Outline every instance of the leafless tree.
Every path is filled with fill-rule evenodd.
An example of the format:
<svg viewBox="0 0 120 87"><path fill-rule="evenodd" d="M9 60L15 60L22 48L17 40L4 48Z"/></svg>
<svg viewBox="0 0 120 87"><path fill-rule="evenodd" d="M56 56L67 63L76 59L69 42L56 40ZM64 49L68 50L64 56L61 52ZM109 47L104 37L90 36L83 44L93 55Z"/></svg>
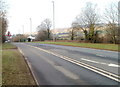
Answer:
<svg viewBox="0 0 120 87"><path fill-rule="evenodd" d="M42 30L40 30L37 35L36 38L36 40L41 41L47 40L47 34L46 36L47 32L48 31Z"/></svg>
<svg viewBox="0 0 120 87"><path fill-rule="evenodd" d="M72 28L68 29L69 35L72 41L73 40L74 40L75 37L77 32L79 29L77 26L77 24L74 20L74 22L72 22L71 27Z"/></svg>
<svg viewBox="0 0 120 87"><path fill-rule="evenodd" d="M87 4L86 2L86 7L84 8L83 9L81 13L81 14L76 17L77 24L77 28L78 27L83 31L85 36L85 40L88 41L95 42L95 34L97 29L98 29L97 25L100 21L96 6L97 5L95 5L90 2L88 2Z"/></svg>
<svg viewBox="0 0 120 87"><path fill-rule="evenodd" d="M50 39L50 29L52 25L50 20L49 19L45 19L42 23L43 23L44 27L47 31L47 38Z"/></svg>
<svg viewBox="0 0 120 87"><path fill-rule="evenodd" d="M117 13L120 13L120 9L118 9L118 6L114 4L111 4L110 7L106 8L105 11L104 15L104 19L107 23L106 26L107 26L106 30L107 34L108 35L106 36L111 38L111 42L116 44L117 43L119 42L119 35L118 31L119 33L118 19L119 14Z"/></svg>
<svg viewBox="0 0 120 87"><path fill-rule="evenodd" d="M6 6L4 1L2 0L0 0L0 40L3 40L1 41L0 42L5 42L5 34L7 29L7 25L6 12Z"/></svg>
<svg viewBox="0 0 120 87"><path fill-rule="evenodd" d="M51 25L51 21L48 19L46 19L42 22L41 23L37 28L38 32L38 34L36 38L38 40L47 40L51 39L51 30L50 32Z"/></svg>

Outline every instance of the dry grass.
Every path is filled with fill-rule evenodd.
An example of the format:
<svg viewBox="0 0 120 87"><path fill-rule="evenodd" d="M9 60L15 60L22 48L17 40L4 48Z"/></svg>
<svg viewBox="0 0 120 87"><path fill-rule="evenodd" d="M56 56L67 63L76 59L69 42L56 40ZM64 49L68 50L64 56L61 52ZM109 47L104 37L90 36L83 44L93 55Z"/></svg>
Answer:
<svg viewBox="0 0 120 87"><path fill-rule="evenodd" d="M2 55L3 53L2 58L2 65L3 63L2 73L3 85L35 85L35 82L31 73L23 57L17 49L16 47L10 44L4 44L3 47L4 51L3 49Z"/></svg>

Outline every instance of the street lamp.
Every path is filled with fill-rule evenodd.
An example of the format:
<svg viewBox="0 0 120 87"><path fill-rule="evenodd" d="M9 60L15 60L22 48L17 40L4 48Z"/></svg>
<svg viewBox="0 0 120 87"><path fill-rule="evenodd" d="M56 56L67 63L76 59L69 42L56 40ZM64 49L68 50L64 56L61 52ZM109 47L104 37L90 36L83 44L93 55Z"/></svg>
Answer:
<svg viewBox="0 0 120 87"><path fill-rule="evenodd" d="M22 25L23 33L24 36L24 25Z"/></svg>
<svg viewBox="0 0 120 87"><path fill-rule="evenodd" d="M52 1L53 5L53 29L55 29L55 14L54 7L55 9L54 2L54 1ZM55 35L53 33L53 41L55 41Z"/></svg>
<svg viewBox="0 0 120 87"><path fill-rule="evenodd" d="M32 37L32 19L30 17L30 34Z"/></svg>

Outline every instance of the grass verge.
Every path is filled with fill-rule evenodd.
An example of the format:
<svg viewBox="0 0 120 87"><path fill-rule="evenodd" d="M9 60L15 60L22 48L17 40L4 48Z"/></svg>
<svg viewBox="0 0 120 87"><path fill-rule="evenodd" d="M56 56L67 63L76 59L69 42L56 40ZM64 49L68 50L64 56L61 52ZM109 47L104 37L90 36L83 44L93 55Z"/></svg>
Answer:
<svg viewBox="0 0 120 87"><path fill-rule="evenodd" d="M2 84L5 85L36 85L32 75L23 57L19 51L18 52L17 47L9 43L5 43L4 45L3 43L2 59Z"/></svg>
<svg viewBox="0 0 120 87"><path fill-rule="evenodd" d="M70 42L33 42L36 43L49 44L63 45L68 46L82 47L88 48L92 48L105 50L118 51L119 51L118 46L117 44L106 44L100 43L102 44L96 43L84 43Z"/></svg>
<svg viewBox="0 0 120 87"><path fill-rule="evenodd" d="M4 43L2 46L2 48L3 50L8 49L17 49L17 47L9 43Z"/></svg>

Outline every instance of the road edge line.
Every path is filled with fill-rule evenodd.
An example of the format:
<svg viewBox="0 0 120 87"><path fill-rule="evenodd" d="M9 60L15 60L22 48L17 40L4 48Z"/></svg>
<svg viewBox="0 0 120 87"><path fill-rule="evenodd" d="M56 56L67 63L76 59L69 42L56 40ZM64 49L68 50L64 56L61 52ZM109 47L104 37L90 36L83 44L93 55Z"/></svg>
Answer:
<svg viewBox="0 0 120 87"><path fill-rule="evenodd" d="M33 78L35 82L38 86L40 85L37 80L35 74L33 72L32 67L30 63L25 56L21 49L18 47L19 52L21 53L28 67Z"/></svg>

